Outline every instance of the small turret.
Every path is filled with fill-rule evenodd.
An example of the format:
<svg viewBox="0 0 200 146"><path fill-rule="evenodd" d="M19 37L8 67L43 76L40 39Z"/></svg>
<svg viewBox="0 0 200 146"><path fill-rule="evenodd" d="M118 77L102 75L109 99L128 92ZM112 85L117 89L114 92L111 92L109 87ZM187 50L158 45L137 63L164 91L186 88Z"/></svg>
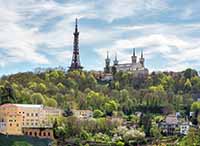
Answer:
<svg viewBox="0 0 200 146"><path fill-rule="evenodd" d="M115 55L115 60L113 61L114 65L118 65L119 62L117 58L117 52Z"/></svg>
<svg viewBox="0 0 200 146"><path fill-rule="evenodd" d="M109 52L107 50L107 58L105 60L105 65L104 72L106 73L110 73L110 63Z"/></svg>
<svg viewBox="0 0 200 146"><path fill-rule="evenodd" d="M133 48L132 63L133 64L135 64L137 61L137 57L135 52L135 48Z"/></svg>
<svg viewBox="0 0 200 146"><path fill-rule="evenodd" d="M141 63L142 67L144 67L144 63L145 59L144 60L143 49L141 52L140 65Z"/></svg>

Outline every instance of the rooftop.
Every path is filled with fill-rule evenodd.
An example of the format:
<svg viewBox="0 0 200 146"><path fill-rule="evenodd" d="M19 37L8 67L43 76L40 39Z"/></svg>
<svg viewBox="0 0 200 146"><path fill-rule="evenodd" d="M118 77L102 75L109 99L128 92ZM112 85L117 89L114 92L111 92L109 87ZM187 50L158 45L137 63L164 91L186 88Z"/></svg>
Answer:
<svg viewBox="0 0 200 146"><path fill-rule="evenodd" d="M18 107L25 108L43 108L43 105L39 104L38 105L34 104L12 104Z"/></svg>
<svg viewBox="0 0 200 146"><path fill-rule="evenodd" d="M168 115L165 120L167 124L178 124L178 120L176 116L177 115Z"/></svg>

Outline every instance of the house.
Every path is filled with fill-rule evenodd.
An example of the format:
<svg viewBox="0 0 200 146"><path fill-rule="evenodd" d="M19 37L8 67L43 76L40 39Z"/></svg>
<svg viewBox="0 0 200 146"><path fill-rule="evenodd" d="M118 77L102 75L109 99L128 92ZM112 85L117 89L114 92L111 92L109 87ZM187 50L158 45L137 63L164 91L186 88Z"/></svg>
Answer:
<svg viewBox="0 0 200 146"><path fill-rule="evenodd" d="M180 124L180 134L183 135L187 135L188 132L190 127L189 122L184 122Z"/></svg>
<svg viewBox="0 0 200 146"><path fill-rule="evenodd" d="M179 127L179 123L177 118L176 115L170 114L172 115L168 115L164 121L159 124L159 126L162 130L163 133L169 135L177 134L177 130Z"/></svg>
<svg viewBox="0 0 200 146"><path fill-rule="evenodd" d="M112 81L113 79L113 75L110 73L106 73L102 75L101 80L102 81Z"/></svg>
<svg viewBox="0 0 200 146"><path fill-rule="evenodd" d="M73 115L78 118L83 119L88 119L93 117L93 111L89 110L72 110Z"/></svg>

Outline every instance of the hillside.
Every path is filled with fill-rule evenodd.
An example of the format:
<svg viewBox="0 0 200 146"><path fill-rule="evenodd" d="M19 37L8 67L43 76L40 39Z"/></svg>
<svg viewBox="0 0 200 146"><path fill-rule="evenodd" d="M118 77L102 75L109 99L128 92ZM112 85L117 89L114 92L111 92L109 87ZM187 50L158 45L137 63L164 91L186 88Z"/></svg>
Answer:
<svg viewBox="0 0 200 146"><path fill-rule="evenodd" d="M96 72L79 71L67 72L55 69L38 72L31 72L19 73L7 76L3 76L0 81L0 104L9 102L14 103L43 104L47 106L56 107L65 110L67 117L63 117L57 121L55 121L54 130L57 138L65 143L71 140L78 144L84 141L106 143L118 143L118 145L129 145L146 144L148 139L161 139L166 135L162 133L162 129L159 127L159 123L163 121L167 115L171 114L180 113L181 120L188 119L193 125L195 128L200 122L200 102L198 101L200 96L200 78L197 71L190 69L180 72L154 72L146 76L138 76L131 72L118 72L113 75L113 81L100 81ZM72 109L83 110L89 110L93 112L93 118L90 120L80 120L79 118L70 115ZM197 129L193 129L189 133L192 135L197 132L196 137L192 137L199 143L200 131ZM186 143L191 140L191 136L183 138L185 144ZM191 118L190 114L191 111L195 113ZM139 117L137 113L142 113ZM4 143L6 138L2 138ZM131 126L137 127L132 129ZM31 142L31 138L27 140ZM114 121L119 119L119 122ZM126 122L121 123L121 120ZM11 142L8 146L13 144Z"/></svg>

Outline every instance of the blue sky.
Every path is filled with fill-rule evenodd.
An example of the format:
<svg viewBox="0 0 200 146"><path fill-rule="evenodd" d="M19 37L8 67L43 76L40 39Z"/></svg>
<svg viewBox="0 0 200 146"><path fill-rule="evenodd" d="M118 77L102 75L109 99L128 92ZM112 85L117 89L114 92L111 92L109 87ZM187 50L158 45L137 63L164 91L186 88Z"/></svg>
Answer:
<svg viewBox="0 0 200 146"><path fill-rule="evenodd" d="M130 62L132 48L136 48L138 56L143 48L146 60L145 65L151 70L180 71L190 67L199 70L200 64L200 0L108 0L17 0L0 0L0 75L27 71L31 71L38 67L53 67L62 66L66 68L71 64L74 24L76 16L79 20L80 42L81 62L86 70L103 70L104 64L104 59L108 50L113 60L116 52L120 62Z"/></svg>

